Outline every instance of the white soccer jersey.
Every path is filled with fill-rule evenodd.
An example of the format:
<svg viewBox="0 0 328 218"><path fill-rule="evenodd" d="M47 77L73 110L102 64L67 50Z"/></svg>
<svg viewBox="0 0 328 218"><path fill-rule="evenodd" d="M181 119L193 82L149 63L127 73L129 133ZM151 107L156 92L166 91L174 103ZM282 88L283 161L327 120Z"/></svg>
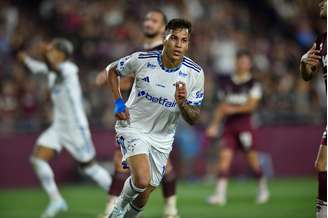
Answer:
<svg viewBox="0 0 328 218"><path fill-rule="evenodd" d="M48 78L48 84L51 91L51 97L53 104L53 111L54 115L53 120L54 124L65 125L67 126L88 129L88 122L85 114L83 105L82 100L82 96L80 84L78 76L78 67L73 63L69 61L66 61L59 65L60 72L58 75L48 69L46 64L42 62L33 59L29 57L25 57L25 63L31 72L36 73L40 73L47 74Z"/></svg>
<svg viewBox="0 0 328 218"><path fill-rule="evenodd" d="M128 100L126 104L130 114L130 122L122 121L117 121L116 128L117 131L123 131L129 129L145 134L153 143L153 146L160 151L167 152L171 150L178 118L181 113L175 99L176 82L181 81L186 84L187 94L187 103L193 105L201 105L204 95L204 74L202 68L187 57L183 57L183 62L177 67L173 69L168 69L164 67L161 61L161 51L150 51L148 52L138 52L120 59L117 63L117 70L121 77L134 72L135 80Z"/></svg>

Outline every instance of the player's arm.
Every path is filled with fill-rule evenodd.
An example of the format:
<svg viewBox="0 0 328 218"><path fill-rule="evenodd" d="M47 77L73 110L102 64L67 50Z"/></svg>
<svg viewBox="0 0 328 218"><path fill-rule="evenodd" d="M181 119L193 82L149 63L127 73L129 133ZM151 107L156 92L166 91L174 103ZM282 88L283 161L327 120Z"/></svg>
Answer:
<svg viewBox="0 0 328 218"><path fill-rule="evenodd" d="M213 114L211 122L209 126L206 131L206 135L210 137L216 137L218 134L219 128L221 124L222 120L223 120L225 115L222 110L222 103L219 103L215 108Z"/></svg>
<svg viewBox="0 0 328 218"><path fill-rule="evenodd" d="M262 89L259 83L254 83L253 87L250 90L248 94L248 98L246 102L243 104L239 105L229 104L225 103L221 105L221 110L224 115L229 115L247 113L251 113L254 111L255 111L262 96Z"/></svg>
<svg viewBox="0 0 328 218"><path fill-rule="evenodd" d="M190 125L194 125L196 123L200 116L200 106L199 106L202 100L203 96L203 79L199 82L198 82L201 86L199 87L201 91L199 97L194 94L196 93L191 93L191 96L194 95L192 100L196 100L198 104L193 104L193 101L188 100L187 97L187 92L185 83L181 82L177 82L176 85L175 99L180 110L181 114L185 121L189 123Z"/></svg>
<svg viewBox="0 0 328 218"><path fill-rule="evenodd" d="M110 87L112 94L114 100L115 106L114 112L116 117L121 120L129 120L129 114L121 95L120 88L120 76L126 76L132 73L132 72L136 72L140 65L138 58L138 52L133 54L125 57L107 66L105 70L100 73L97 77L96 82L98 85L102 86L106 85Z"/></svg>
<svg viewBox="0 0 328 218"><path fill-rule="evenodd" d="M40 73L46 73L48 72L48 68L46 64L45 63L34 59L29 56L24 52L19 52L17 56L19 61L25 65L29 71L30 71L35 74Z"/></svg>
<svg viewBox="0 0 328 218"><path fill-rule="evenodd" d="M185 120L187 122L191 125L194 125L196 123L200 116L200 110L199 106L194 106L190 105L185 102L180 103L182 104L178 104L181 112L182 116Z"/></svg>
<svg viewBox="0 0 328 218"><path fill-rule="evenodd" d="M308 81L313 77L313 74L318 72L320 68L320 61L321 57L319 56L320 50L317 50L316 47L316 43L314 43L314 44L309 51L306 52L302 57L300 63L300 72L303 79L303 80Z"/></svg>
<svg viewBox="0 0 328 218"><path fill-rule="evenodd" d="M110 87L115 106L114 111L115 116L120 120L129 120L129 114L122 97L120 90L120 75L116 68L117 68L117 64L114 64L109 67L111 68L106 68L104 74L105 72L106 80L106 84Z"/></svg>
<svg viewBox="0 0 328 218"><path fill-rule="evenodd" d="M99 86L104 86L109 85L108 82L108 71L111 67L116 66L117 62L112 62L114 63L109 64L105 69L98 74L96 80L96 84ZM123 91L129 91L131 88L133 84L134 80L134 76L133 75L129 75L125 77L119 77L119 82L120 90Z"/></svg>

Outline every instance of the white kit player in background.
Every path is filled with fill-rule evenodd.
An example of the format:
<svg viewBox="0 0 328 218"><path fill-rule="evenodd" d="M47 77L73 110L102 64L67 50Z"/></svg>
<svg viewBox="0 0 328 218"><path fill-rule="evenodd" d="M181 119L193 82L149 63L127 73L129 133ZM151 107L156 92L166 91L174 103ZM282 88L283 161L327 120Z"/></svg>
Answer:
<svg viewBox="0 0 328 218"><path fill-rule="evenodd" d="M146 203L150 194L161 182L172 146L178 119L180 115L190 124L194 124L200 117L200 107L204 94L204 74L202 68L190 59L184 56L188 50L191 27L190 22L182 19L173 19L167 24L163 42L163 50L158 51L138 52L123 58L108 66L97 78L97 85L110 85L115 104L114 112L118 120L116 124L117 140L123 154L123 161L127 161L131 175L126 181L121 194L118 199L112 212L108 217L123 218L131 218L138 217ZM135 80L128 101L124 102L120 93L118 77L125 76L130 73L134 73Z"/></svg>
<svg viewBox="0 0 328 218"><path fill-rule="evenodd" d="M82 171L96 182L106 191L111 183L111 178L106 170L100 166L95 161L95 151L90 132L87 119L83 107L81 89L78 74L78 68L74 63L69 60L73 52L73 45L66 39L59 38L42 47L41 51L44 61L43 63L28 56L22 52L19 53L18 57L33 74L46 74L48 79L48 85L51 92L51 97L53 104L53 121L50 127L42 133L37 140L35 149L32 155L31 160L34 170L50 199L49 205L41 216L43 218L48 218L55 217L59 212L67 210L67 205L60 193L54 179L54 174L48 162L52 159L60 152L64 146L67 150L80 165Z"/></svg>

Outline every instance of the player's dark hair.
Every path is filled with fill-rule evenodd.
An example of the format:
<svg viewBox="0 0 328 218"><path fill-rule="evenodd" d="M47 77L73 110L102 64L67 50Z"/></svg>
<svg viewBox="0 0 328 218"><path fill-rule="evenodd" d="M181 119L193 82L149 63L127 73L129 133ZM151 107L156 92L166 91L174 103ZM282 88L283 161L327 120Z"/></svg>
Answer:
<svg viewBox="0 0 328 218"><path fill-rule="evenodd" d="M165 26L167 23L167 17L163 11L157 8L153 8L155 9L152 9L148 12L153 12L160 13L162 16L163 22Z"/></svg>
<svg viewBox="0 0 328 218"><path fill-rule="evenodd" d="M240 57L246 56L252 59L252 55L250 51L247 49L241 49L237 52L236 57L237 59L242 58Z"/></svg>
<svg viewBox="0 0 328 218"><path fill-rule="evenodd" d="M74 47L73 49L73 44L68 40L64 38L55 38L52 42L54 47L65 54L66 58L66 59L70 58L73 53Z"/></svg>
<svg viewBox="0 0 328 218"><path fill-rule="evenodd" d="M191 29L192 27L191 23L188 20L178 18L170 20L166 26L165 31L180 29L187 29L189 34L191 33Z"/></svg>

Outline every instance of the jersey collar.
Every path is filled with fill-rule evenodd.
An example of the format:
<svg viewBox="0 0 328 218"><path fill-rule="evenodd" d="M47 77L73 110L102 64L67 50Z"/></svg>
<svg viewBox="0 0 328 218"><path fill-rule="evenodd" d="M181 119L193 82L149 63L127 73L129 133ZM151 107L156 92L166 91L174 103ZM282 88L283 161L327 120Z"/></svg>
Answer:
<svg viewBox="0 0 328 218"><path fill-rule="evenodd" d="M163 70L166 72L170 73L175 72L179 70L182 64L182 61L177 67L173 68L166 68L163 64L161 59L162 55L162 53L159 53L157 57L158 63L162 69Z"/></svg>

